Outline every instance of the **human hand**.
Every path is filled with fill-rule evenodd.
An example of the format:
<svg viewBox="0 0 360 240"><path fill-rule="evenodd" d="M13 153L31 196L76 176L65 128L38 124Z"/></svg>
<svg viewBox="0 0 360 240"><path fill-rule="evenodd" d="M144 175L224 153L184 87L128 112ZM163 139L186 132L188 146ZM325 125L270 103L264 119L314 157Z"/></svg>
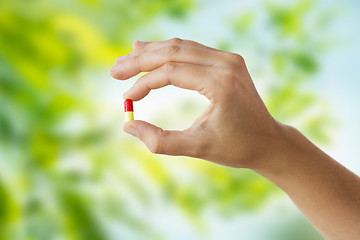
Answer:
<svg viewBox="0 0 360 240"><path fill-rule="evenodd" d="M110 71L115 79L126 80L142 72L150 72L138 79L131 89L124 94L124 98L137 101L145 97L151 90L171 85L196 91L210 99L210 107L185 131L167 131L146 122L137 120L125 123L124 130L140 139L154 153L190 156L208 160L220 164L235 167L246 167L254 170L284 190L314 226L328 239L357 239L360 233L357 224L360 220L360 178L345 168L319 149L294 128L279 123L272 118L258 94L247 70L243 58L236 54L213 49L192 41L174 39L165 41L149 42L134 42L134 51L126 56L119 57Z"/></svg>
<svg viewBox="0 0 360 240"><path fill-rule="evenodd" d="M279 131L280 125L270 115L256 90L245 64L244 60L240 55L211 48L195 42L175 38L165 41L143 42L135 41L133 45L134 51L125 56L119 57L110 71L112 77L121 80L126 80L142 72L150 72L138 79L131 89L124 93L124 98L138 101L145 97L152 89L156 89L171 85L186 89L195 90L210 100L210 106L188 129L181 131L167 131L146 122L138 120L127 122L124 126L124 131L137 137L154 153L172 155L181 155L205 159L219 164L236 167L258 168L268 160L268 156L272 154L279 139Z"/></svg>

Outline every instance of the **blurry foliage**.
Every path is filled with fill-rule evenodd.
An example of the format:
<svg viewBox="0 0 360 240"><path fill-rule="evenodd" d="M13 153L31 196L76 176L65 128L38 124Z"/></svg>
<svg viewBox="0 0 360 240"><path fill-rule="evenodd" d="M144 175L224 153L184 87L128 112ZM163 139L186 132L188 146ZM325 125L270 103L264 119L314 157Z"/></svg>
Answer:
<svg viewBox="0 0 360 240"><path fill-rule="evenodd" d="M54 1L7 1L1 3L0 12L0 142L1 146L0 191L0 239L48 239L60 236L69 239L106 239L107 235L102 224L95 215L94 209L99 208L100 203L93 200L93 193L81 190L82 184L76 179L83 178L84 183L95 183L91 176L82 176L81 173L64 171L59 167L65 156L80 152L92 161L91 170L97 178L102 178L107 167L103 167L103 172L97 172L97 162L115 158L118 153L108 148L109 153L102 153L110 137L109 130L115 126L102 126L92 119L100 112L90 96L95 93L88 90L92 83L83 78L83 71L93 72L92 68L102 69L120 55L129 51L131 39L127 39L131 32L164 12L177 18L184 17L187 10L191 5L191 1ZM118 216L120 221L143 234L149 234L139 219L132 217L124 206ZM76 113L84 122L75 133L58 130L60 126L70 118ZM117 205L123 204L121 198L117 197ZM133 188L136 181L130 182L126 179ZM47 204L55 205L49 209ZM44 191L39 197L38 191Z"/></svg>
<svg viewBox="0 0 360 240"><path fill-rule="evenodd" d="M329 143L330 139L328 128L334 126L334 122L324 107L319 100L315 93L310 92L303 86L316 75L319 70L319 60L320 56L324 51L323 47L331 36L323 35L311 37L317 32L325 31L326 25L323 19L336 14L323 10L317 10L316 14L311 14L315 4L312 0L305 1L299 1L292 5L286 6L268 4L269 18L269 22L277 43L275 48L270 52L270 56L275 75L269 90L270 94L266 102L268 109L277 120L284 122L296 121L304 124L300 125L300 130L311 139L320 143ZM318 26L317 22L324 22ZM315 122L322 122L316 125Z"/></svg>
<svg viewBox="0 0 360 240"><path fill-rule="evenodd" d="M320 56L333 45L334 37L326 34L326 30L337 13L334 9L319 9L315 0L306 0L304 1L290 1L283 4L267 1L264 5L267 15L265 19L257 15L259 12L247 12L232 19L233 29L239 39L249 38L253 45L259 47L255 51L259 52L259 58L266 58L271 65L270 71L264 67L256 67L262 69L260 75L267 80L266 96L264 100L273 117L281 122L296 124L304 134L315 142L326 144L330 142L329 129L335 125L335 121L330 116L318 96L309 90L309 83L321 69L319 65ZM263 38L257 38L251 29L253 27L259 28L266 29ZM224 48L224 43L220 43L220 48ZM225 50L232 50L227 46Z"/></svg>
<svg viewBox="0 0 360 240"><path fill-rule="evenodd" d="M193 163L193 159L170 162L116 136L117 123L104 125L98 119L104 109L96 103L96 89L101 83L88 79L84 73L95 74L113 62L116 57L130 51L131 43L130 35L136 30L162 14L177 19L183 19L196 4L189 0L159 1L100 1L94 0L60 1L2 1L0 8L0 239L107 239L112 237L108 226L115 223L116 227L124 230L124 235L118 234L115 239L131 236L135 238L156 239L161 237L151 226L151 219L142 220L132 207L134 203L144 212L158 203L156 199L160 196L160 204L175 204L193 221L201 221L201 212L211 207L228 217L243 211L252 211L262 206L267 199L279 190L266 180L247 170L240 171L200 161ZM304 25L304 18L311 9L312 1L298 1L296 5L285 7L270 3L266 9L273 34L278 37L279 45L290 39L295 43L287 49L280 47L272 49L268 57L272 64L272 70L278 81L270 87L271 93L266 102L273 115L279 120L286 121L301 116L318 101L314 94L300 90L301 84L320 69L316 54L318 45L307 42L311 37ZM310 117L304 120L304 129L315 139L322 141L329 140L324 130L329 117L323 114ZM257 21L257 14L249 12L239 16L233 25L235 35L245 35ZM200 113L195 103L184 102L179 111L188 117L194 117ZM62 126L69 122L80 122L75 129L66 130ZM222 47L231 50L231 45L223 41ZM178 171L186 173L187 179L178 176ZM73 168L71 164L81 164Z"/></svg>
<svg viewBox="0 0 360 240"><path fill-rule="evenodd" d="M244 33L253 23L255 19L255 17L254 13L250 12L247 12L247 13L237 16L235 20L233 22L233 29L238 33Z"/></svg>

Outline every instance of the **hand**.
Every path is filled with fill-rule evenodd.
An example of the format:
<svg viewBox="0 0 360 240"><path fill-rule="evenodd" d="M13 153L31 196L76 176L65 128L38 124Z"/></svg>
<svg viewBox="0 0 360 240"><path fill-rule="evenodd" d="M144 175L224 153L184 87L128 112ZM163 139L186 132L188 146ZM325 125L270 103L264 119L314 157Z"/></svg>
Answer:
<svg viewBox="0 0 360 240"><path fill-rule="evenodd" d="M274 183L286 192L314 226L328 239L357 239L360 235L359 225L360 219L360 178L335 161L319 149L294 128L278 123L270 115L257 92L241 56L207 47L195 42L176 39L166 41L152 42L135 42L133 52L116 60L116 65L111 68L111 75L115 78L124 80L134 76L140 72L150 72L139 78L132 88L124 94L124 98L136 101L145 97L151 89L157 89L170 84L182 88L194 90L210 99L210 107L185 131L167 131L143 121L131 121L124 124L124 130L142 140L152 152L171 155L183 155L205 159L222 165L251 168Z"/></svg>
<svg viewBox="0 0 360 240"><path fill-rule="evenodd" d="M138 79L131 89L124 94L124 98L138 101L145 97L152 89L156 89L171 85L186 89L195 90L210 100L210 106L189 128L183 131L167 131L146 122L137 120L125 123L123 130L137 137L144 142L151 152L170 155L181 155L205 159L220 164L235 167L246 167L250 168L260 166L274 149L278 134L279 124L272 118L258 94L248 72L243 58L237 54L222 51L208 47L195 42L176 38L165 41L143 42L135 41L133 45L134 51L127 55L118 58L115 65L110 70L112 77L121 80L126 80L142 72L150 72Z"/></svg>

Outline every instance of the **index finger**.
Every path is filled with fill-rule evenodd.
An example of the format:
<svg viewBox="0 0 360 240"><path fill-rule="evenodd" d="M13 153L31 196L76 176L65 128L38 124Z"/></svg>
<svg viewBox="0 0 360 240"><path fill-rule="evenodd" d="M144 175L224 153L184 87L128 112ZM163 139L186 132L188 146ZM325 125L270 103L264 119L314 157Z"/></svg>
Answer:
<svg viewBox="0 0 360 240"><path fill-rule="evenodd" d="M211 87L209 85L213 83L214 68L206 66L197 65L185 63L170 62L157 69L154 70L143 76L138 79L131 89L124 93L124 99L130 99L136 101L140 100L146 96L150 91L154 89L158 89L164 87L168 85L172 85L180 88L197 91L209 99L213 98Z"/></svg>

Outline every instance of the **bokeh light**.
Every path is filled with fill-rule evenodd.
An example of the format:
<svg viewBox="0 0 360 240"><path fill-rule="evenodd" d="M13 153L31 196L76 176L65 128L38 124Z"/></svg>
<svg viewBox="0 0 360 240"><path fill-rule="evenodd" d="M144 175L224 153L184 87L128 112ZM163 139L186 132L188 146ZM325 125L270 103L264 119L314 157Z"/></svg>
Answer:
<svg viewBox="0 0 360 240"><path fill-rule="evenodd" d="M256 86L273 116L278 120L297 127L309 138L354 172L360 173L359 150L360 132L359 70L360 34L358 28L360 3L352 0L243 1L167 0L152 1L138 0L78 0L26 1L17 0L0 2L0 239L249 239L253 240L322 239L286 196L273 184L249 170L227 168L196 159L153 155L137 140L123 133L123 93L137 80L117 81L108 76L116 57L131 52L133 40L162 40L174 37L191 39L216 48L241 54L245 59ZM151 92L145 99L135 103L135 118L145 120L168 129L184 129L207 108L208 101L197 93L170 87Z"/></svg>

